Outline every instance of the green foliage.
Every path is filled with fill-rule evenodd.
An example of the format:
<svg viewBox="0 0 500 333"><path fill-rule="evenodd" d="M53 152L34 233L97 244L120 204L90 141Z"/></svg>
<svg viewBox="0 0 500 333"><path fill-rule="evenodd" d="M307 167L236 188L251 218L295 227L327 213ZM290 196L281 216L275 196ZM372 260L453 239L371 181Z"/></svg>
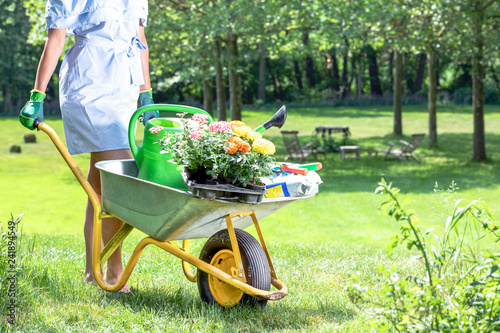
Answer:
<svg viewBox="0 0 500 333"><path fill-rule="evenodd" d="M487 252L481 253L485 242L500 241L498 229L485 205L476 200L468 202L461 199L455 201L452 214L447 218L442 233L434 233L432 228L424 232L419 227L419 223L413 211L405 208L398 198L400 190L382 179L375 192L386 195L387 200L380 205L400 225L400 235L392 238L388 248L389 255L399 245L406 244L407 249L415 253L414 260L417 266L417 273L403 277L395 268L378 267L384 278L384 283L379 301L374 295L368 295L368 289L355 284L348 286L347 291L352 301L360 307L368 306L372 314L378 317L384 317L397 332L440 332L444 331L463 332L495 332L500 326L500 276L498 272L500 255ZM455 192L456 184L452 183L447 194ZM381 323L379 329L390 330L386 323Z"/></svg>
<svg viewBox="0 0 500 333"><path fill-rule="evenodd" d="M4 113L18 113L23 104L29 99L29 92L33 87L38 61L37 57L41 54L41 47L32 45L28 40L28 36L31 28L22 0L14 1L0 1L0 66L0 100L3 100Z"/></svg>
<svg viewBox="0 0 500 333"><path fill-rule="evenodd" d="M199 104L203 96L202 82L209 83L213 86L215 73L213 47L215 41L222 41L222 60L224 75L232 68L241 76L241 98L246 105L257 102L260 83L265 86L265 102L286 101L319 101L344 100L350 104L352 94L358 99L372 95L370 81L376 79L369 71L365 49L370 45L376 50L376 61L379 67L378 78L382 84L384 100L373 99L372 104L384 103L392 93L392 50L399 49L405 52L405 77L408 87L404 94L413 95L412 82L416 75L412 57L435 48L439 56L440 91L448 86L451 93L465 84L454 77L445 78L444 72L469 62L473 51L480 41L484 50L484 78L490 82L486 103L498 103L499 75L498 51L500 7L498 1L478 0L443 1L405 0L382 2L377 0L348 2L336 0L310 1L286 0L250 1L163 1L153 0L148 3L150 15L146 32L150 49L150 74L157 99L162 102ZM3 114L16 114L26 101L26 94L32 87L39 59L46 35L44 15L46 0L17 0L13 1L1 1L0 40L0 83ZM56 72L49 84L46 114L58 112L57 103L58 78ZM227 52L229 32L236 37L239 51L236 61ZM331 55L336 61L335 69L327 69L326 60ZM317 83L313 86L307 84L306 77L313 77ZM73 41L69 36L66 40L66 51ZM484 11L483 22L477 22L476 18Z"/></svg>

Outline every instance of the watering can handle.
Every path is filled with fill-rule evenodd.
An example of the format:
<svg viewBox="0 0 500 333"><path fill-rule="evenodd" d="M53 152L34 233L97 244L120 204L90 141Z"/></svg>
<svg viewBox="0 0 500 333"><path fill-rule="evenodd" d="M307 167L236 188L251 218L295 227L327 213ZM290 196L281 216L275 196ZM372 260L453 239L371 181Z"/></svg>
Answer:
<svg viewBox="0 0 500 333"><path fill-rule="evenodd" d="M129 124L129 129L128 134L130 146L133 156L137 155L139 148L135 142L135 136L136 124L140 116L144 113L148 111L168 111L182 113L187 112L185 113L195 114L199 113L207 116L208 123L211 123L213 120L212 116L204 110L197 108L188 106L167 104L150 104L137 109L131 117Z"/></svg>

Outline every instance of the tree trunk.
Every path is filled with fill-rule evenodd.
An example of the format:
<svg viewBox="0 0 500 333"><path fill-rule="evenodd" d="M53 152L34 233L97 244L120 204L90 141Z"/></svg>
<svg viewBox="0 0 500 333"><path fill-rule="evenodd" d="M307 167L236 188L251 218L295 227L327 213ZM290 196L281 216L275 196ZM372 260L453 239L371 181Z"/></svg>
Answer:
<svg viewBox="0 0 500 333"><path fill-rule="evenodd" d="M258 100L260 100L263 102L267 101L266 100L266 93L265 89L266 77L266 51L262 45L263 44L259 44L259 79L258 96Z"/></svg>
<svg viewBox="0 0 500 333"><path fill-rule="evenodd" d="M342 98L345 98L350 92L350 87L348 87L348 57L349 43L346 37L344 37L345 45L345 49L343 53L343 59L342 80Z"/></svg>
<svg viewBox="0 0 500 333"><path fill-rule="evenodd" d="M478 63L481 61L482 55L473 56L473 62L475 63L473 71L473 108L474 122L473 145L473 160L478 161L486 160L485 138L484 123L484 96L483 73L482 64Z"/></svg>
<svg viewBox="0 0 500 333"><path fill-rule="evenodd" d="M4 108L3 113L6 115L10 115L10 113L12 110L12 97L10 87L6 86L4 92Z"/></svg>
<svg viewBox="0 0 500 333"><path fill-rule="evenodd" d="M500 81L497 75L496 74L495 67L493 66L490 67L491 74L496 86L497 92L500 93Z"/></svg>
<svg viewBox="0 0 500 333"><path fill-rule="evenodd" d="M337 50L333 49L330 55L331 61L331 68L333 79L333 81L332 88L336 95L339 92L340 88L340 77L339 68L336 56L336 51Z"/></svg>
<svg viewBox="0 0 500 333"><path fill-rule="evenodd" d="M398 136L403 135L402 122L402 88L403 66L403 56L401 51L395 51L395 63L394 86L394 118L393 135Z"/></svg>
<svg viewBox="0 0 500 333"><path fill-rule="evenodd" d="M314 73L314 69L313 60L309 53L309 51L306 52L308 52L305 58L306 76L308 80L309 84L310 87L314 87L316 86L316 82ZM304 32L303 41L303 43L307 50L308 47L309 39L309 34L308 32Z"/></svg>
<svg viewBox="0 0 500 333"><path fill-rule="evenodd" d="M436 106L437 92L437 83L436 54L435 50L430 50L427 55L428 61L428 73L429 77L428 94L428 102L429 124L429 133L428 144L431 148L437 146L437 110ZM422 63L422 61L419 62Z"/></svg>
<svg viewBox="0 0 500 333"><path fill-rule="evenodd" d="M275 73L275 77L276 83L278 90L278 98L280 101L284 101L284 93L281 82L279 74L279 69L276 69Z"/></svg>
<svg viewBox="0 0 500 333"><path fill-rule="evenodd" d="M482 27L484 19L484 11L480 10L477 3L473 20L473 32L475 40L474 50L472 54L472 70L473 92L473 117L474 121L473 142L473 160L480 162L486 159L484 120L484 96L483 73L483 64L482 66L484 43L482 33Z"/></svg>
<svg viewBox="0 0 500 333"><path fill-rule="evenodd" d="M180 84L176 84L176 89L179 96L179 100L180 102L184 102L185 100L184 94L183 93L182 88Z"/></svg>
<svg viewBox="0 0 500 333"><path fill-rule="evenodd" d="M379 75L379 71L377 61L377 53L370 44L365 47L365 52L368 62L369 77L371 89L371 95L382 96L382 89Z"/></svg>
<svg viewBox="0 0 500 333"><path fill-rule="evenodd" d="M389 55L388 64L388 82L389 82L388 86L388 90L389 94L393 93L393 88L394 78L393 74L394 68L394 51L391 51Z"/></svg>
<svg viewBox="0 0 500 333"><path fill-rule="evenodd" d="M241 94L241 79L240 75L238 71L239 63L239 58L237 42L238 42L238 37L229 32L228 37L227 43L228 49L227 47L229 62L229 82L230 100L231 120L241 120L242 103Z"/></svg>
<svg viewBox="0 0 500 333"><path fill-rule="evenodd" d="M279 100L278 89L274 73L271 62L268 57L267 59L266 57L266 62L269 73L270 73L271 83L273 87L273 97L275 100Z"/></svg>
<svg viewBox="0 0 500 333"><path fill-rule="evenodd" d="M294 60L294 68L295 76L299 90L302 90L303 88L302 77L298 61L296 60Z"/></svg>
<svg viewBox="0 0 500 333"><path fill-rule="evenodd" d="M363 60L359 59L357 68L355 67L356 63L353 56L352 67L352 68L353 73L355 70L356 74L356 96L359 100L363 94L363 83L362 79L363 69Z"/></svg>
<svg viewBox="0 0 500 333"><path fill-rule="evenodd" d="M214 59L216 72L216 93L218 116L218 120L226 120L226 100L224 83L223 76L222 60L221 59L222 56L221 51L221 43L218 39L214 43L213 51L214 55Z"/></svg>
<svg viewBox="0 0 500 333"><path fill-rule="evenodd" d="M203 81L203 100L204 110L213 116L213 102L212 85L210 81L205 79Z"/></svg>
<svg viewBox="0 0 500 333"><path fill-rule="evenodd" d="M412 93L415 94L421 91L422 90L423 80L426 62L426 54L422 52L419 56L419 63L417 71L417 73ZM434 55L434 63L435 61L435 53ZM434 70L436 70L435 64L434 66Z"/></svg>

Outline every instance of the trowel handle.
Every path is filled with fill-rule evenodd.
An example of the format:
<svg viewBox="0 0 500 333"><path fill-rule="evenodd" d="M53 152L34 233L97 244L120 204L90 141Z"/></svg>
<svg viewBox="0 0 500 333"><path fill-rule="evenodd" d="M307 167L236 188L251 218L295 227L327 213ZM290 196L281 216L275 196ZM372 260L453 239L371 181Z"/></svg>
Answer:
<svg viewBox="0 0 500 333"><path fill-rule="evenodd" d="M280 128L282 127L286 120L287 113L286 112L286 107L283 105L270 119L258 127L254 129L255 132L262 133L269 128L274 126Z"/></svg>
<svg viewBox="0 0 500 333"><path fill-rule="evenodd" d="M135 139L136 125L139 118L142 114L148 111L167 111L181 113L186 113L195 114L199 113L207 116L208 123L211 123L213 120L212 116L204 110L197 108L188 106L167 104L150 104L137 109L131 117L129 124L129 129L128 133L130 148L133 156L136 157L138 153L140 147L136 145Z"/></svg>

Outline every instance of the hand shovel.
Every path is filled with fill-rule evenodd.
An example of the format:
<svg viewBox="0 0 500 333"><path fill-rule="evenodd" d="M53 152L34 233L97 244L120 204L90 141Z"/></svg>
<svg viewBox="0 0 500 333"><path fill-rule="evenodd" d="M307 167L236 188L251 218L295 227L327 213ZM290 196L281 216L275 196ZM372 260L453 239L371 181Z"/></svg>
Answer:
<svg viewBox="0 0 500 333"><path fill-rule="evenodd" d="M255 132L262 133L266 130L274 126L281 128L285 122L287 114L286 113L286 107L283 105L270 119L258 127L254 130Z"/></svg>

